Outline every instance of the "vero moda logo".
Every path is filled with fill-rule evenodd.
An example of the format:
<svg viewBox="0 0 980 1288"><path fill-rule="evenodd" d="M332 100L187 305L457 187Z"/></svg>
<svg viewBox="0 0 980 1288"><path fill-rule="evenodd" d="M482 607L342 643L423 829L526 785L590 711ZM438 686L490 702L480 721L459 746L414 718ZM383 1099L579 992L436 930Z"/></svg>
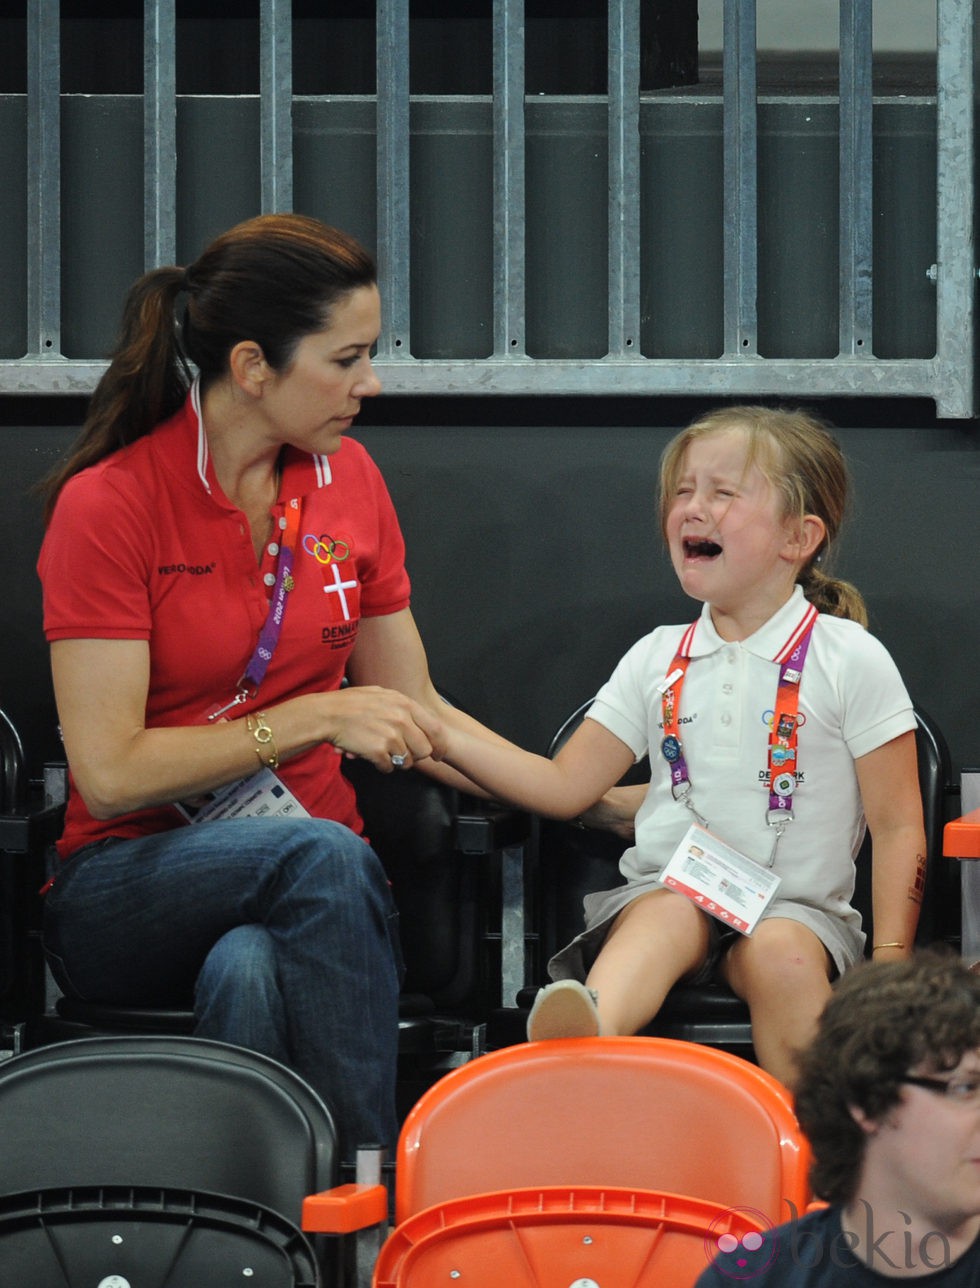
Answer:
<svg viewBox="0 0 980 1288"><path fill-rule="evenodd" d="M761 1211L749 1208L731 1208L714 1220L705 1235L705 1256L721 1275L734 1282L747 1282L762 1275L775 1262L810 1269L826 1267L855 1269L855 1248L861 1244L861 1261L873 1270L885 1273L905 1270L926 1274L951 1267L953 1260L948 1237L940 1231L928 1231L917 1240L909 1228L913 1218L900 1210L898 1214L906 1229L892 1223L885 1228L876 1223L871 1205L862 1199L859 1203L864 1227L860 1233L840 1230L828 1240L814 1230L800 1227L801 1215L793 1203L787 1200L790 1218L777 1228Z"/></svg>
<svg viewBox="0 0 980 1288"><path fill-rule="evenodd" d="M178 563L158 566L158 575L163 576L186 574L197 576L213 574L217 565L212 561L206 564L194 564Z"/></svg>

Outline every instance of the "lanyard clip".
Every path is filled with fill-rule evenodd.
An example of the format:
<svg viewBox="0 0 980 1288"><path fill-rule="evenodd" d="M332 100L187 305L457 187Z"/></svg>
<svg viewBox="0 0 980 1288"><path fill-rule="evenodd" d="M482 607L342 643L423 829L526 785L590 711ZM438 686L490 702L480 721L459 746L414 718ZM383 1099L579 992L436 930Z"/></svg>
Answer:
<svg viewBox="0 0 980 1288"><path fill-rule="evenodd" d="M235 707L243 704L247 702L250 696L249 691L245 688L241 688L231 701L209 713L207 717L208 722L213 722L219 719Z"/></svg>
<svg viewBox="0 0 980 1288"><path fill-rule="evenodd" d="M774 830L773 843L766 866L770 869L774 866L779 843L787 828L788 824L794 820L794 815L792 809L772 809L767 812L767 825Z"/></svg>
<svg viewBox="0 0 980 1288"><path fill-rule="evenodd" d="M707 821L699 813L694 806L692 796L692 789L690 780L672 784L671 791L675 800L683 804L692 814L700 826L707 828Z"/></svg>

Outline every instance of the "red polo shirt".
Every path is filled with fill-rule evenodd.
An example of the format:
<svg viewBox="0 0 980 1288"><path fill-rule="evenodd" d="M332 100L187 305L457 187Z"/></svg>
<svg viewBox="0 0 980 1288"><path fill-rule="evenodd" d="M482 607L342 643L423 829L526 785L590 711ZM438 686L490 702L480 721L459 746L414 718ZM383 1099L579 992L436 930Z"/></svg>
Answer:
<svg viewBox="0 0 980 1288"><path fill-rule="evenodd" d="M62 489L37 563L44 591L44 630L49 641L72 638L139 639L148 641L151 661L146 727L179 726L201 722L210 709L233 698L267 616L279 551L274 538L257 566L246 517L223 495L208 458L207 443L192 393L179 413L150 434L73 477ZM398 612L409 604L409 581L404 565L404 544L390 497L377 467L360 444L347 437L332 456L312 456L286 448L276 518L291 498L302 498L301 523L294 559L294 589L288 594L280 638L256 699L234 710L240 716L300 694L339 688L361 618ZM284 763L278 773L309 813L361 829L353 795L333 748L325 744ZM72 787L61 851L64 858L81 846L105 837L142 835L183 825L175 808L146 810L104 822L93 819Z"/></svg>

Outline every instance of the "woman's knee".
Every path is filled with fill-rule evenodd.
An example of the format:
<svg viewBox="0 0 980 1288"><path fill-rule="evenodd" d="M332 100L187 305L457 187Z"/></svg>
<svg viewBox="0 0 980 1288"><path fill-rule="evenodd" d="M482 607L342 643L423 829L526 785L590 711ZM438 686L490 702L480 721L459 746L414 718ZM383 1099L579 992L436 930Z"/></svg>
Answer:
<svg viewBox="0 0 980 1288"><path fill-rule="evenodd" d="M234 928L223 935L208 953L196 981L194 1000L196 1035L243 1046L270 1056L284 1063L291 1062L287 1034L288 1025L274 941L264 926L248 924Z"/></svg>
<svg viewBox="0 0 980 1288"><path fill-rule="evenodd" d="M208 952L198 976L197 992L213 995L230 987L237 991L261 991L276 987L277 967L275 943L269 931L261 924L246 924L234 928L225 933Z"/></svg>
<svg viewBox="0 0 980 1288"><path fill-rule="evenodd" d="M239 905L242 921L262 923L282 932L314 918L346 920L367 915L376 920L390 914L392 904L390 886L380 860L365 840L344 826L328 820L306 818L286 821L272 820L256 834L243 838L242 866L252 868L252 875L243 882L247 892Z"/></svg>
<svg viewBox="0 0 980 1288"><path fill-rule="evenodd" d="M398 971L401 967L396 908L387 876L378 856L363 839L341 825L319 820L300 820L305 826L295 825L284 840L274 880L266 883L264 898L256 907L257 919L268 925L280 950L288 955L315 945L344 961L362 960L374 969L383 965L380 955L393 960Z"/></svg>
<svg viewBox="0 0 980 1288"><path fill-rule="evenodd" d="M348 885L352 888L388 888L388 881L380 860L365 839L341 824L329 820L303 819L289 824L290 830L278 848L284 865L293 869L296 879L300 879L308 872L312 872L326 887Z"/></svg>

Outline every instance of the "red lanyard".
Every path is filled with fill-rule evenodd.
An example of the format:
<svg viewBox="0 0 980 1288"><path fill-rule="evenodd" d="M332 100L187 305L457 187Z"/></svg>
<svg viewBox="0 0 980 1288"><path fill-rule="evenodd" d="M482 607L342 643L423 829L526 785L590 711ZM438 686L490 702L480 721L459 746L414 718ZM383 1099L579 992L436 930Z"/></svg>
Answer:
<svg viewBox="0 0 980 1288"><path fill-rule="evenodd" d="M808 609L788 640L773 659L780 667L777 695L770 728L768 757L769 773L769 804L767 812L767 824L777 829L777 838L793 818L792 802L797 780L797 755L799 690L804 664L818 611L812 604ZM679 729L680 703L697 622L686 629L665 679L661 685L663 738L660 749L669 766L672 796L687 806L704 823L693 806L691 781Z"/></svg>

